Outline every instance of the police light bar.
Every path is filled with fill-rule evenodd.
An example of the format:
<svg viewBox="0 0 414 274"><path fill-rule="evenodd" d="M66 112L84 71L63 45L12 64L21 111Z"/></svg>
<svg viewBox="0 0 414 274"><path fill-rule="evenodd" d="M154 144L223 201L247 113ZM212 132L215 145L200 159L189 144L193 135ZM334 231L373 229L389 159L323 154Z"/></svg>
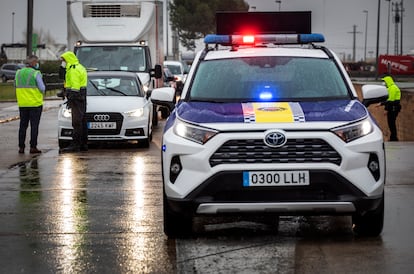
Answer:
<svg viewBox="0 0 414 274"><path fill-rule="evenodd" d="M223 35L213 34L207 35L204 39L204 44L219 44L227 46L231 46L238 45L238 46L245 45L268 44L305 44L323 42L325 41L323 34L312 33L314 34L273 34L251 35Z"/></svg>

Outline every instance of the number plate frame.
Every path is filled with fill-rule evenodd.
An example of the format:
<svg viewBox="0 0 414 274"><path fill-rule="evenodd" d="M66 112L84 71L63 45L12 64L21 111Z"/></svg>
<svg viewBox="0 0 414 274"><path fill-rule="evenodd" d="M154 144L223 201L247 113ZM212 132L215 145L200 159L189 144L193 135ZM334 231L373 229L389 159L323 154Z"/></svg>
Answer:
<svg viewBox="0 0 414 274"><path fill-rule="evenodd" d="M116 122L88 122L87 127L88 125L88 129L116 129Z"/></svg>
<svg viewBox="0 0 414 274"><path fill-rule="evenodd" d="M291 171L285 170L287 171L243 171L243 186L246 187L281 186L306 186L310 185L310 176L308 170L297 170Z"/></svg>

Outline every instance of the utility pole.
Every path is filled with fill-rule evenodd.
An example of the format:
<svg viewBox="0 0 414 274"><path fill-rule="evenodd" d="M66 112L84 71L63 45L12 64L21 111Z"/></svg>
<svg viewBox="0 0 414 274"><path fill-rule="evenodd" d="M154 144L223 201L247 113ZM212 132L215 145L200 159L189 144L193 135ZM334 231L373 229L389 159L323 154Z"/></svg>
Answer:
<svg viewBox="0 0 414 274"><path fill-rule="evenodd" d="M377 21L377 33L376 50L376 80L378 77L378 67L379 49L379 42L380 24L380 18L381 4L381 0L378 0L378 4Z"/></svg>
<svg viewBox="0 0 414 274"><path fill-rule="evenodd" d="M388 56L389 53L389 40L390 24L390 18L391 4L391 0L386 0L388 3L389 1L388 6L388 14L387 31L387 48L386 52Z"/></svg>
<svg viewBox="0 0 414 274"><path fill-rule="evenodd" d="M400 3L392 3L393 7L392 11L394 12L394 16L393 18L395 29L394 50L394 54L397 55L399 54L399 32L400 14Z"/></svg>
<svg viewBox="0 0 414 274"><path fill-rule="evenodd" d="M405 10L403 4L403 0L401 0L400 6L401 16L401 20L400 18L401 24L401 36L400 34L401 38L400 49L400 54L403 55L403 17L404 17L403 15Z"/></svg>
<svg viewBox="0 0 414 274"><path fill-rule="evenodd" d="M27 11L28 9L27 18L27 32L26 43L27 43L26 50L27 48L26 55L28 56L33 54L32 45L33 24L33 0L28 0L28 6Z"/></svg>
<svg viewBox="0 0 414 274"><path fill-rule="evenodd" d="M353 34L353 52L352 61L355 62L356 60L355 61L356 51L356 34L358 33L362 33L356 31L357 25L353 25L353 31L351 32L347 32Z"/></svg>
<svg viewBox="0 0 414 274"><path fill-rule="evenodd" d="M12 12L12 43L14 43L14 20L15 12Z"/></svg>
<svg viewBox="0 0 414 274"><path fill-rule="evenodd" d="M367 62L367 56L366 58L367 48L367 38L368 22L368 10L365 10L363 11L366 15L365 32L365 36L364 53L364 62Z"/></svg>

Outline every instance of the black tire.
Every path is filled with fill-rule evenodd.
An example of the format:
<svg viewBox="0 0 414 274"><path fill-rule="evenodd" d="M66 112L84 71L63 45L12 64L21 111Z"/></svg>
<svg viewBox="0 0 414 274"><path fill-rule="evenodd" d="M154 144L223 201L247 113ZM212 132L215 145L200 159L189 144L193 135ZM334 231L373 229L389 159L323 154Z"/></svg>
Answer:
<svg viewBox="0 0 414 274"><path fill-rule="evenodd" d="M2 77L2 82L5 83L6 83L8 79L7 78L4 74Z"/></svg>
<svg viewBox="0 0 414 274"><path fill-rule="evenodd" d="M385 197L383 192L382 197L380 204L377 209L367 212L364 215L356 214L352 216L353 228L355 234L361 236L375 237L381 234L383 229L384 217L384 207L385 201L384 203Z"/></svg>
<svg viewBox="0 0 414 274"><path fill-rule="evenodd" d="M149 138L145 138L147 139L143 139L138 142L139 147L145 148L149 148L150 146L150 142Z"/></svg>
<svg viewBox="0 0 414 274"><path fill-rule="evenodd" d="M140 140L138 143L138 145L139 147L148 148L150 147L150 144L152 140L152 132L150 128L149 122L148 121L148 126L147 131L149 135L148 138Z"/></svg>
<svg viewBox="0 0 414 274"><path fill-rule="evenodd" d="M158 124L158 115L157 106L154 105L153 110L152 124L153 126L157 126Z"/></svg>
<svg viewBox="0 0 414 274"><path fill-rule="evenodd" d="M166 197L164 192L163 199L163 207L164 233L170 238L186 238L190 236L192 232L192 217L181 215L173 212L169 207Z"/></svg>
<svg viewBox="0 0 414 274"><path fill-rule="evenodd" d="M169 110L165 107L161 107L160 109L161 113L161 118L165 119L168 118L168 117L170 114Z"/></svg>
<svg viewBox="0 0 414 274"><path fill-rule="evenodd" d="M65 140L63 140L59 139L58 142L59 148L62 149L68 147L70 145L71 141Z"/></svg>

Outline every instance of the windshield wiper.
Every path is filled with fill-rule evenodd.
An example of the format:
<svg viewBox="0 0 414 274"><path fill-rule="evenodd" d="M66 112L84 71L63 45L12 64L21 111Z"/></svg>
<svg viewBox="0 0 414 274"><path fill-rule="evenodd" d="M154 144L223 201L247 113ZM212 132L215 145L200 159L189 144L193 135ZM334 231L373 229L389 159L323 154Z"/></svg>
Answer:
<svg viewBox="0 0 414 274"><path fill-rule="evenodd" d="M105 87L108 89L117 93L119 93L125 96L129 96L128 95L120 90L110 87Z"/></svg>
<svg viewBox="0 0 414 274"><path fill-rule="evenodd" d="M100 91L98 87L97 87L95 83L90 80L89 81L96 90L100 95L106 96L106 94L104 92Z"/></svg>

